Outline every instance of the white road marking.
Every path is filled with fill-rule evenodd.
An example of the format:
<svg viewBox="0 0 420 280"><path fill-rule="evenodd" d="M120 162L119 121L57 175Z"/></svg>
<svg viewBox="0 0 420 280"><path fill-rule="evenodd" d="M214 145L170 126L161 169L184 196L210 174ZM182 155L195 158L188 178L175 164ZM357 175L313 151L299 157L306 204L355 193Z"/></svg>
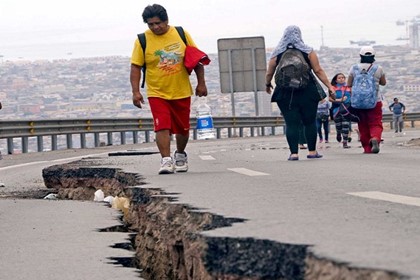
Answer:
<svg viewBox="0 0 420 280"><path fill-rule="evenodd" d="M0 172L2 170L6 170L16 168L23 167L27 166L40 164L49 162L47 161L36 161L38 162L33 162L21 164L14 165L0 168Z"/></svg>
<svg viewBox="0 0 420 280"><path fill-rule="evenodd" d="M64 158L47 161L39 161L26 163L13 165L4 167L0 167L0 171L12 169L17 168L34 165L43 164L51 162L63 162L81 159L84 158L108 154L108 152L104 153L102 153L83 155L74 157Z"/></svg>
<svg viewBox="0 0 420 280"><path fill-rule="evenodd" d="M108 153L92 154L88 155L80 156L73 157L60 159L52 160L52 162L56 162L69 161L76 160L84 158L99 156L104 155L109 153L107 152Z"/></svg>
<svg viewBox="0 0 420 280"><path fill-rule="evenodd" d="M228 170L245 175L250 176L262 176L269 175L269 174L252 170L244 168L228 168Z"/></svg>
<svg viewBox="0 0 420 280"><path fill-rule="evenodd" d="M348 194L361 197L373 199L380 200L397 203L409 205L416 206L420 207L420 198L418 197L414 197L398 195L381 192L375 191L371 191L369 192L354 192L348 193Z"/></svg>
<svg viewBox="0 0 420 280"><path fill-rule="evenodd" d="M209 155L199 155L199 157L203 160L215 160L215 158L213 156Z"/></svg>

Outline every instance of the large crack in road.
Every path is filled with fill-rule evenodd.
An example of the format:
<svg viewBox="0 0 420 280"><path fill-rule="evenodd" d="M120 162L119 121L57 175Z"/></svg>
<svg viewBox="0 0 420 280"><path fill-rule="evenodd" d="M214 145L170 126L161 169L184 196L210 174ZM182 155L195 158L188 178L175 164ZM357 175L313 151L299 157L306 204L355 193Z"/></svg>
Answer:
<svg viewBox="0 0 420 280"><path fill-rule="evenodd" d="M311 251L309 245L288 244L251 238L211 237L204 234L207 230L230 226L234 223L245 222L240 218L227 218L177 203L175 195L158 188L151 188L144 183L144 179L140 174L126 173L116 168L100 167L100 162L93 158L49 167L42 170L45 186L56 193L59 199L91 200L97 190L101 189L106 196L123 197L130 202L127 211L122 211L121 226L103 230L131 231L130 243L124 244L114 244L135 252L134 259L115 260L111 258L112 262L128 266L137 266L141 271L141 277L148 279L190 279L217 280L307 279L377 279L384 280L405 279L395 272L351 267L349 264L337 262L315 256Z"/></svg>

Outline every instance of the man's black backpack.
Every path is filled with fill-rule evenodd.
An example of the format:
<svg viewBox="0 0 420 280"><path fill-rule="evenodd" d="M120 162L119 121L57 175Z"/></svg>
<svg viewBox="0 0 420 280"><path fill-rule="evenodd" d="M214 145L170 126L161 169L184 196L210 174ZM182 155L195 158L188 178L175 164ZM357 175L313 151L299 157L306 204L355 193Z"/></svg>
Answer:
<svg viewBox="0 0 420 280"><path fill-rule="evenodd" d="M309 82L310 78L310 73L311 69L300 50L293 48L288 48L282 55L276 69L275 76L275 81L276 85L280 88L289 90L294 89L301 89L306 88Z"/></svg>
<svg viewBox="0 0 420 280"><path fill-rule="evenodd" d="M144 33L141 33L137 35L141 46L143 50L143 54L145 57L146 44L146 38ZM175 26L176 29L186 46L187 44L187 42L183 28L180 26ZM143 77L141 88L144 88L145 81L146 65L145 63L144 63L142 67ZM145 62L145 58L144 59Z"/></svg>

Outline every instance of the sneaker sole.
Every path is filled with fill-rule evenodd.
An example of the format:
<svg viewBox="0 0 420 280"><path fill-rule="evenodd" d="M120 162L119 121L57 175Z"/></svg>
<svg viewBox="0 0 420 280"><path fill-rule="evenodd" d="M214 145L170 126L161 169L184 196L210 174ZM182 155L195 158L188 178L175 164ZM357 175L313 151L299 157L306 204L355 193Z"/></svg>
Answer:
<svg viewBox="0 0 420 280"><path fill-rule="evenodd" d="M175 167L175 171L178 172L187 172L188 171L188 167Z"/></svg>
<svg viewBox="0 0 420 280"><path fill-rule="evenodd" d="M379 153L380 150L379 145L377 140L373 140L371 141L372 145L372 149L371 151L376 154Z"/></svg>
<svg viewBox="0 0 420 280"><path fill-rule="evenodd" d="M160 175L167 174L172 174L175 172L173 171L165 170L161 170L157 173Z"/></svg>

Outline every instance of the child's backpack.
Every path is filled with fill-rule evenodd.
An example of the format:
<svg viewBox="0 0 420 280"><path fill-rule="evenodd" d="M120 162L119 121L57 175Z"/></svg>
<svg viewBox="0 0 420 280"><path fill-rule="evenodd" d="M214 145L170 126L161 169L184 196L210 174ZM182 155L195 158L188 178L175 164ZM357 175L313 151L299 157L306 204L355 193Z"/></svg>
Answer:
<svg viewBox="0 0 420 280"><path fill-rule="evenodd" d="M146 38L144 33L139 33L141 34L137 34L140 44L143 50L143 55L145 54L146 46ZM178 33L186 46L187 44L188 46L184 30L183 29L181 26L175 26L176 29ZM143 78L141 86L141 88L144 88L145 80L146 66L145 62L143 66L142 65Z"/></svg>
<svg viewBox="0 0 420 280"><path fill-rule="evenodd" d="M353 108L360 109L370 109L375 107L377 102L377 92L376 83L374 75L379 66L371 64L371 66L366 70L361 70L357 64L353 66L354 77L352 86L351 105Z"/></svg>
<svg viewBox="0 0 420 280"><path fill-rule="evenodd" d="M310 67L303 56L301 51L297 49L293 48L288 48L282 55L277 67L275 75L275 81L276 85L280 88L289 90L294 89L304 89L308 85L310 78L309 71L312 71Z"/></svg>

